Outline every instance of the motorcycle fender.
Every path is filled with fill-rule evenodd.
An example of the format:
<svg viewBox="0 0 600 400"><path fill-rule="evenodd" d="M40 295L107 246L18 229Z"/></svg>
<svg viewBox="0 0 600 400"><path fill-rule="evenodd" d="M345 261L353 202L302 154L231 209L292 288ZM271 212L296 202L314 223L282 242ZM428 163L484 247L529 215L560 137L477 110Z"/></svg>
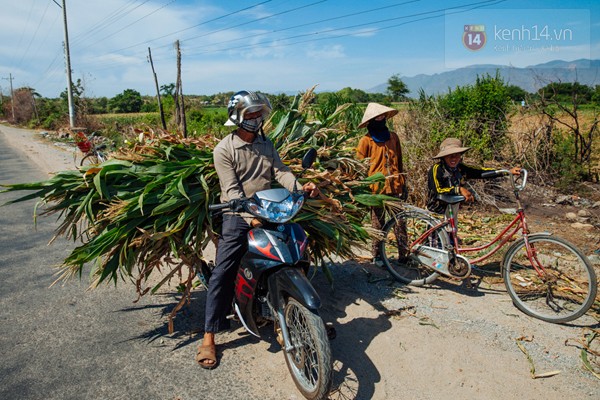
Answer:
<svg viewBox="0 0 600 400"><path fill-rule="evenodd" d="M319 296L302 270L298 268L285 267L270 276L268 281L270 298L273 305L276 310L282 310L284 305L285 298L292 297L298 301L307 308L312 311L317 311L321 306L321 301Z"/></svg>
<svg viewBox="0 0 600 400"><path fill-rule="evenodd" d="M249 332L258 337L259 337L257 325L253 314L255 290L256 288L257 282L250 270L246 267L244 267L243 261L236 277L234 297L235 299L235 311L243 325Z"/></svg>
<svg viewBox="0 0 600 400"><path fill-rule="evenodd" d="M252 314L243 313L240 309L237 303L234 303L234 310L241 322L245 329L253 335L260 338L260 334L258 328L258 327Z"/></svg>

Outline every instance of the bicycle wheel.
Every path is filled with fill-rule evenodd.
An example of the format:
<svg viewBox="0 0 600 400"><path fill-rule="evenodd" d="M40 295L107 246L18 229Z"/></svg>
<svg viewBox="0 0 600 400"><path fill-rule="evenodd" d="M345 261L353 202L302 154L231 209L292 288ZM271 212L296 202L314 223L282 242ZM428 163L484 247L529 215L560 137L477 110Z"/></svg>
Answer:
<svg viewBox="0 0 600 400"><path fill-rule="evenodd" d="M571 321L583 315L594 303L597 291L596 275L592 265L582 252L573 245L562 238L547 235L535 234L528 238L535 263L544 267L541 275L534 269L527 254L527 250L523 239L513 244L508 250L503 261L503 275L506 288L516 307L528 315L548 322L559 323Z"/></svg>
<svg viewBox="0 0 600 400"><path fill-rule="evenodd" d="M430 283L440 275L422 264L416 255L407 247L431 228L437 225L439 221L423 212L413 211L405 211L398 214L386 223L382 229L384 237L380 244L379 253L384 264L394 278L409 285L418 286ZM439 228L431 233L421 244L442 249L447 247L449 240L444 228Z"/></svg>
<svg viewBox="0 0 600 400"><path fill-rule="evenodd" d="M284 310L285 320L288 327L292 350L284 352L286 362L295 384L299 391L308 399L326 399L332 382L332 368L331 351L325 326L320 316L309 310L293 298L289 298Z"/></svg>
<svg viewBox="0 0 600 400"><path fill-rule="evenodd" d="M101 153L87 153L82 159L80 163L80 166L96 165L101 163L105 160Z"/></svg>

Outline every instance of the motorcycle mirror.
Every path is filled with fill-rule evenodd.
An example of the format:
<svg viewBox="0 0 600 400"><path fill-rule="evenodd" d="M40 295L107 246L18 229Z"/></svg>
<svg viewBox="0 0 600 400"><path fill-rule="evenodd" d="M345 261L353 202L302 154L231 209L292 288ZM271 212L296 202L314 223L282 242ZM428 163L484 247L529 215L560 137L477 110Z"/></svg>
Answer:
<svg viewBox="0 0 600 400"><path fill-rule="evenodd" d="M302 169L306 169L310 168L316 159L317 155L317 151L313 148L310 148L305 155L302 160Z"/></svg>

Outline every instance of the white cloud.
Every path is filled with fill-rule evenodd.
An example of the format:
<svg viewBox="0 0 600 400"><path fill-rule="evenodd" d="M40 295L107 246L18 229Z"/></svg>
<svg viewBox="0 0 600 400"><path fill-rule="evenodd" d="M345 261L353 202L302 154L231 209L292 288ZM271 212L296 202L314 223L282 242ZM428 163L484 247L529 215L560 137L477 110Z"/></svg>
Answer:
<svg viewBox="0 0 600 400"><path fill-rule="evenodd" d="M307 57L311 59L321 60L328 59L338 59L346 57L344 46L340 45L326 45L328 46L315 47L311 46L311 48L305 50Z"/></svg>

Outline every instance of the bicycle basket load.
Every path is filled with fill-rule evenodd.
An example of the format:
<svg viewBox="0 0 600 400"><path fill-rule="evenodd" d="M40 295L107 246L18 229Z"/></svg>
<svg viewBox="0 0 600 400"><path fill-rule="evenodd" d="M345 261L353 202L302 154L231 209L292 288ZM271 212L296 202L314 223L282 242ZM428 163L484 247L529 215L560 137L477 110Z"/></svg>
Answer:
<svg viewBox="0 0 600 400"><path fill-rule="evenodd" d="M92 144L83 132L78 132L75 136L75 142L78 148L84 153L85 153L89 152L92 148Z"/></svg>

